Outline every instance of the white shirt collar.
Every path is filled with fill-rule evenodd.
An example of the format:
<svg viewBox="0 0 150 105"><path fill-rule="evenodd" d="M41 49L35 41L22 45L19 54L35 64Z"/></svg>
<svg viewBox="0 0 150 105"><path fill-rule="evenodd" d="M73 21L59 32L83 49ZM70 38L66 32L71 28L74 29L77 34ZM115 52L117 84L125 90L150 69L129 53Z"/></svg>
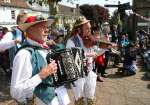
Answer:
<svg viewBox="0 0 150 105"><path fill-rule="evenodd" d="M32 40L28 38L27 37L27 41L29 44L41 47L43 46L37 42Z"/></svg>

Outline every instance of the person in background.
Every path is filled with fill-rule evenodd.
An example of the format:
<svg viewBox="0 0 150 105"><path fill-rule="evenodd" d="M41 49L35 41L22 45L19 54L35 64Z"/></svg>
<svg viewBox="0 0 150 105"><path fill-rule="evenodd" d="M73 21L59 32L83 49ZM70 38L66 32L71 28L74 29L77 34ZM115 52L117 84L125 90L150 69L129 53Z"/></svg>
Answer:
<svg viewBox="0 0 150 105"><path fill-rule="evenodd" d="M7 50L9 51L9 57L10 65L10 69L12 66L13 60L16 52L18 48L22 47L21 46L22 41L23 42L25 38L24 39L24 34L20 28L19 25L20 24L24 23L26 19L27 15L27 13L23 10L21 10L17 17L17 18L16 22L18 26L12 31L6 33L2 39L1 38L0 45L0 52Z"/></svg>
<svg viewBox="0 0 150 105"><path fill-rule="evenodd" d="M104 65L105 61L105 50L101 48L99 48L99 46L98 42L100 41L100 32L99 27L92 27L92 31L91 31L94 38L95 43L96 41L95 46L95 50L98 54L99 53L97 57L96 56L95 65L94 72L98 73L97 74L97 79L99 82L103 82L104 80L104 78L100 75L103 75L103 71L104 72L106 68L105 67L105 63Z"/></svg>
<svg viewBox="0 0 150 105"><path fill-rule="evenodd" d="M120 44L121 49L120 47L121 53L121 57L124 57L125 53L125 48L129 43L127 35L124 33L123 32Z"/></svg>
<svg viewBox="0 0 150 105"><path fill-rule="evenodd" d="M58 33L57 29L52 29L52 27L49 27L49 33L46 43L51 49L51 47L56 45L56 42L54 41L58 35ZM54 20L56 19L52 16L49 16L48 19L54 19Z"/></svg>
<svg viewBox="0 0 150 105"><path fill-rule="evenodd" d="M144 47L145 39L145 37L146 36L144 30L139 30L138 33L139 44L141 51Z"/></svg>
<svg viewBox="0 0 150 105"><path fill-rule="evenodd" d="M3 27L1 26L0 26L0 41L3 37L2 31Z"/></svg>
<svg viewBox="0 0 150 105"><path fill-rule="evenodd" d="M108 22L104 22L103 37L102 41L103 40L110 42L111 42L111 35L109 34L110 32L110 27Z"/></svg>
<svg viewBox="0 0 150 105"><path fill-rule="evenodd" d="M6 75L10 76L10 74L8 70L9 68L9 58L8 60L9 52L7 51L3 51L1 52L0 53L0 66L4 71ZM8 31L9 31L7 27L2 27L1 32L1 39L5 36Z"/></svg>
<svg viewBox="0 0 150 105"><path fill-rule="evenodd" d="M129 44L128 37L126 34L122 34L121 45L123 47L125 47Z"/></svg>
<svg viewBox="0 0 150 105"><path fill-rule="evenodd" d="M111 33L110 33L112 37L111 42L116 43L118 43L118 34L117 25L113 25Z"/></svg>
<svg viewBox="0 0 150 105"><path fill-rule="evenodd" d="M136 57L137 53L134 43L130 43L126 46L125 50L125 54L123 64L123 68L125 69L124 74L125 75L135 75L136 73L137 68L136 65Z"/></svg>
<svg viewBox="0 0 150 105"><path fill-rule="evenodd" d="M2 32L3 36L6 35L7 31L8 33L9 31L7 27L3 27Z"/></svg>
<svg viewBox="0 0 150 105"><path fill-rule="evenodd" d="M22 32L19 27L18 25L17 28L15 28L14 34L13 32L9 32L4 36L0 42L0 49L1 47L0 51L4 51L13 47L17 45L16 44L22 43L21 42L23 37L24 37ZM17 25L24 23L25 19L26 21L27 13L23 10L21 10L17 17L16 24L17 22ZM17 35L14 35L15 34Z"/></svg>

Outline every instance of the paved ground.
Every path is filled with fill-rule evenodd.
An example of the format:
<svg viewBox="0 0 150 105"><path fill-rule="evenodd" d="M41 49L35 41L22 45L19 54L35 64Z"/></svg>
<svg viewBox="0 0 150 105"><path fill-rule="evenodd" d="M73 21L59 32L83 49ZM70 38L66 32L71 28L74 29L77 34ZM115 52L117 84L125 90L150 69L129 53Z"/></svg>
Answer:
<svg viewBox="0 0 150 105"><path fill-rule="evenodd" d="M117 69L115 68L111 69L113 68L107 70L108 74L108 78L105 79L105 82L97 82L96 95L96 105L150 105L150 79L147 78L146 74L147 74L144 70L141 64L142 64L139 60L138 64L139 68L140 68L135 76L124 77L120 75L116 74ZM9 93L10 78L7 78L5 77L3 72L0 72L0 105L8 105L8 104L11 100ZM71 101L73 98L72 92L69 88L69 94L71 98ZM72 105L73 105L73 103L69 104Z"/></svg>

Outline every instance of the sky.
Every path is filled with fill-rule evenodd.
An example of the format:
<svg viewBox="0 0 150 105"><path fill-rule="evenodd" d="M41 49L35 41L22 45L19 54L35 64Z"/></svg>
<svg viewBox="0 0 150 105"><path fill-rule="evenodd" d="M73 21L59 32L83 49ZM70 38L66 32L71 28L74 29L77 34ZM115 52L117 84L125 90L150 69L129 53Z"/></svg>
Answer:
<svg viewBox="0 0 150 105"><path fill-rule="evenodd" d="M75 7L77 3L78 4L80 5L85 4L97 4L103 6L106 4L116 4L117 6L118 2L119 1L122 3L125 3L130 2L130 5L132 5L132 0L78 0L75 1L74 4L68 3L67 0L63 0L59 3L65 5L72 7ZM108 8L110 14L112 15L113 11L117 9L118 8Z"/></svg>

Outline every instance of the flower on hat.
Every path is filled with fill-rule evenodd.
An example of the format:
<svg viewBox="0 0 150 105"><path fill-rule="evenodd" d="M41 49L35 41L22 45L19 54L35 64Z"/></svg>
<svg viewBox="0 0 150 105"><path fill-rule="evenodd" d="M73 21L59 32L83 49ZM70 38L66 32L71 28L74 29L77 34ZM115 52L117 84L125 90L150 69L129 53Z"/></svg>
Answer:
<svg viewBox="0 0 150 105"><path fill-rule="evenodd" d="M53 19L45 19L42 15L39 15L35 16L31 16L27 17L26 21L24 22L26 23L24 23L19 26L22 31L25 31L30 27L36 24L43 22L48 22L49 26L50 25L53 23Z"/></svg>

